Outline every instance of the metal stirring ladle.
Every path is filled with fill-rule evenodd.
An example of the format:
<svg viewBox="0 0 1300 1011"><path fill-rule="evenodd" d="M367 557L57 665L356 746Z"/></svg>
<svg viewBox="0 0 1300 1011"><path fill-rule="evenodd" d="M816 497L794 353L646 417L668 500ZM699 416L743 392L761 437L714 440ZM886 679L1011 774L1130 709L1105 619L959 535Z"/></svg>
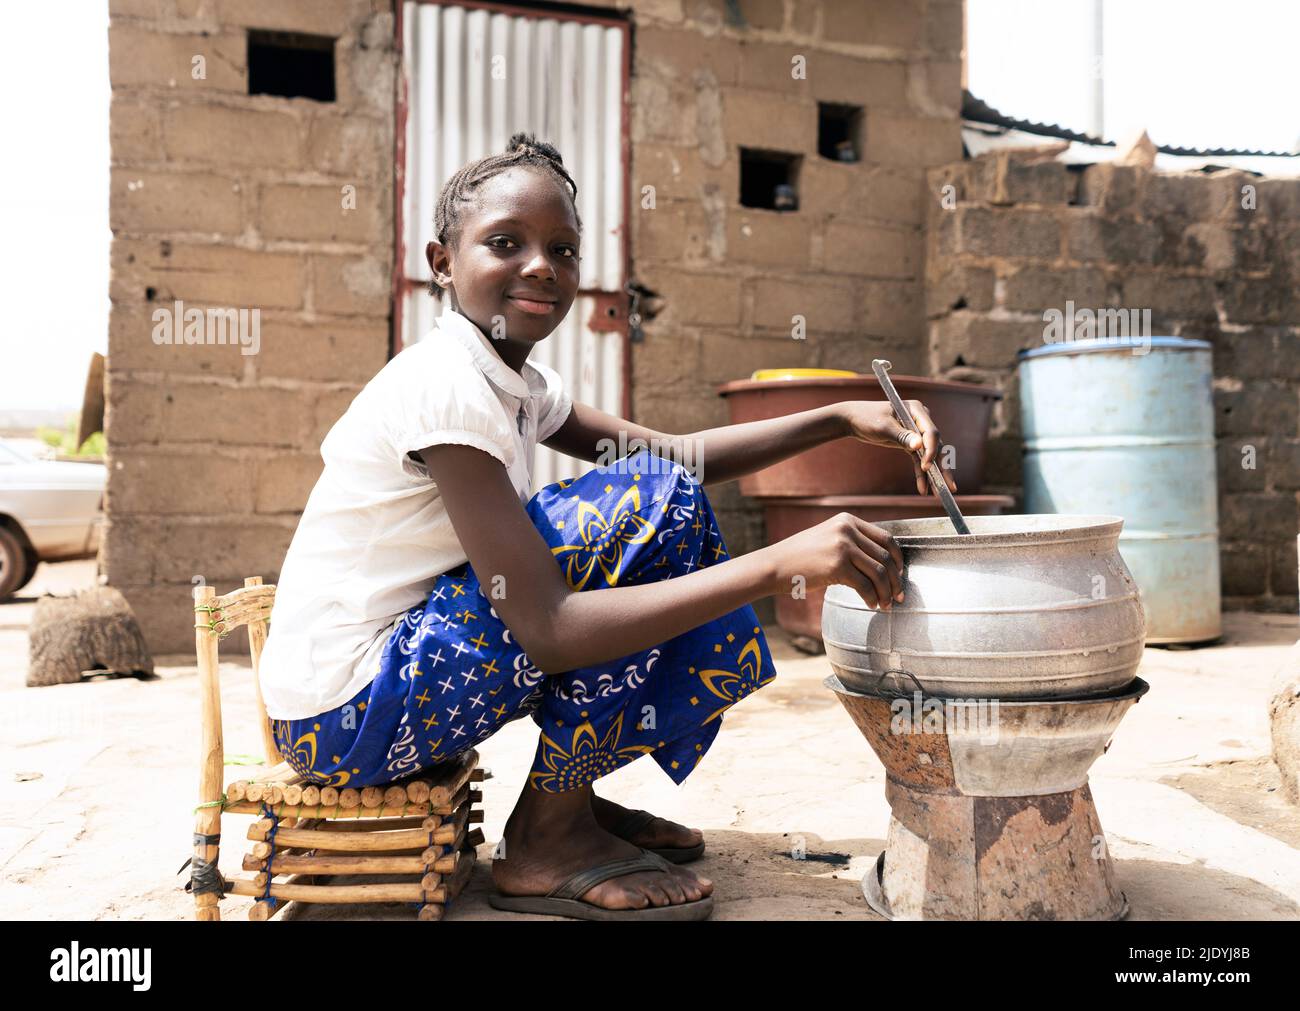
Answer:
<svg viewBox="0 0 1300 1011"><path fill-rule="evenodd" d="M872 369L886 394L900 423L910 431L921 434L909 410L900 397L888 374L893 365L887 360L877 359L872 362ZM958 534L969 535L971 532L962 515L953 496L947 487L937 462L932 461L926 471L931 484L938 496L948 517Z"/></svg>

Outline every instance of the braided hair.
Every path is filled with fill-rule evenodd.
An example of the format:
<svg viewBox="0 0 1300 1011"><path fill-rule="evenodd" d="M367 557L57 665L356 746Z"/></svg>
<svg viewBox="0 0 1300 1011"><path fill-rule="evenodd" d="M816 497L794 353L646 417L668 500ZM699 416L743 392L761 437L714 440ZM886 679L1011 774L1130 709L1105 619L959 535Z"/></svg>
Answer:
<svg viewBox="0 0 1300 1011"><path fill-rule="evenodd" d="M504 153L489 155L465 165L449 178L440 191L435 211L434 226L435 238L446 247L454 247L459 240L463 223L463 208L474 200L476 190L489 179L513 167L534 167L548 173L569 190L579 234L583 226L576 205L577 185L564 167L561 155L553 145L536 139L532 133L517 132L510 137ZM430 281L430 294L438 295L442 290L436 281Z"/></svg>

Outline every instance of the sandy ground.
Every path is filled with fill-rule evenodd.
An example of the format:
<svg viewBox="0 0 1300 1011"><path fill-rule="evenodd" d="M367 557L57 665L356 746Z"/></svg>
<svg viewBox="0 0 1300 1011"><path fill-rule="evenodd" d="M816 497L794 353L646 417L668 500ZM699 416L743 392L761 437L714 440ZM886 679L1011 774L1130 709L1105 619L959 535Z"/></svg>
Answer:
<svg viewBox="0 0 1300 1011"><path fill-rule="evenodd" d="M156 679L102 678L66 686L26 689L26 629L37 595L90 585L93 562L44 566L20 599L0 607L0 916L11 919L185 919L193 912L177 870L189 853L197 791L198 686L192 657L160 657ZM1227 614L1224 644L1196 650L1147 650L1140 673L1153 687L1129 713L1109 750L1092 769L1092 790L1133 919L1300 919L1300 811L1283 801L1268 753L1268 684L1300 632L1300 621L1287 615ZM799 655L775 628L769 634L779 673L777 681L732 710L710 754L680 789L648 761L638 761L600 782L603 795L704 829L710 850L694 867L716 883L715 919L880 919L866 906L858 882L882 847L888 823L882 767L822 681L830 670L824 658ZM517 721L483 746L486 842L472 883L448 918L482 919L502 916L487 905L490 854L532 759L537 733L530 721ZM227 755L257 753L251 671L233 651L222 667ZM409 907L318 907L286 909L287 918L411 918ZM246 817L228 816L221 865L227 876L238 874ZM230 896L222 904L224 917L244 919L250 900ZM250 770L231 765L229 780ZM800 842L808 858L790 856Z"/></svg>

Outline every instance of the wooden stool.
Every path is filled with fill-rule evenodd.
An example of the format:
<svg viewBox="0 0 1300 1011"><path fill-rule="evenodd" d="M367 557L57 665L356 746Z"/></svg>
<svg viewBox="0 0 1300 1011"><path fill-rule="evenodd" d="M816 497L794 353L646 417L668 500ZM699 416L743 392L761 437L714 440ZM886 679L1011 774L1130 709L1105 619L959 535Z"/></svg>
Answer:
<svg viewBox="0 0 1300 1011"><path fill-rule="evenodd" d="M219 898L227 894L257 897L249 919L269 920L289 901L309 903L418 903L418 919L437 920L468 881L483 832L470 826L482 821L481 792L471 786L484 778L473 748L434 768L379 786L341 789L310 783L281 759L264 705L257 676L276 589L251 576L242 588L220 597L208 585L195 588L196 648L201 699L202 765L189 890L194 895L197 920L220 920ZM224 758L218 663L218 639L241 625L247 625L261 737L267 753L268 772L231 783L223 792ZM241 867L254 877L224 878L218 869L221 818L224 813L257 816L246 835L253 844ZM393 877L384 883L334 883L334 876L377 875Z"/></svg>

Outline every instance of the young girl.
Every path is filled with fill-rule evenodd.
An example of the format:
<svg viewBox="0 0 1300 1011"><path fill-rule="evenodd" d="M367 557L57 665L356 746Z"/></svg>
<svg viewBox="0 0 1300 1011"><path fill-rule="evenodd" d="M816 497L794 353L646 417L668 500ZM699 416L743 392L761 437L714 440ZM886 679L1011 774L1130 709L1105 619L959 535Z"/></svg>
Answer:
<svg viewBox="0 0 1300 1011"><path fill-rule="evenodd" d="M921 436L901 429L886 402L847 402L782 418L682 435L658 432L569 400L555 371L528 361L531 350L562 322L578 293L580 229L575 185L553 146L516 133L505 152L464 166L442 188L427 259L447 303L428 338L396 355L361 392L321 444L325 468L310 497L284 562L261 669L262 692L281 749L292 766L315 783L358 787L418 772L483 741L510 721L529 714L541 729L534 765L509 819L493 870L498 908L591 918L699 919L711 911L712 883L680 865L704 852L702 833L598 798L591 783L644 754L680 784L705 755L730 706L774 679L777 672L750 602L795 586L852 585L869 605L887 609L901 597L901 552L884 530L845 514L770 547L731 560L700 480L679 464L687 439L710 482L730 481L829 440L847 436L913 451L919 493L941 442L924 408L911 401ZM531 494L531 459L536 443L596 463L604 439L624 446L636 439L673 448L671 461L642 450Z"/></svg>

